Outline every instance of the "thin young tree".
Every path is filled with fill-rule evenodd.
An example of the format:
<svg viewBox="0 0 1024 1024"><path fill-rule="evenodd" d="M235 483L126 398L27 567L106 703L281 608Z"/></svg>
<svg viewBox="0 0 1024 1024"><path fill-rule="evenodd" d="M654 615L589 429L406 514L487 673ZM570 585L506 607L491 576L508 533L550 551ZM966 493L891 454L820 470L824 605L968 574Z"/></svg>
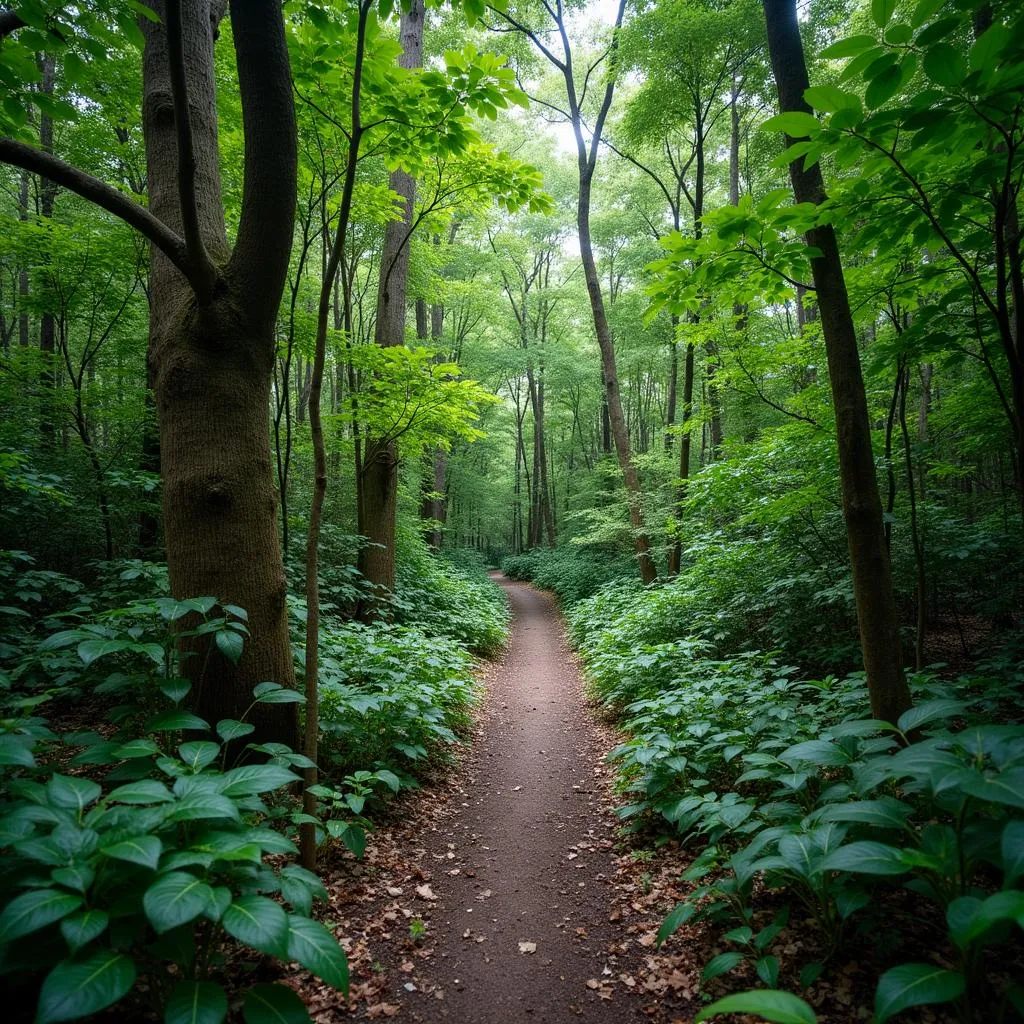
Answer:
<svg viewBox="0 0 1024 1024"><path fill-rule="evenodd" d="M894 722L912 703L904 671L898 619L872 447L869 414L854 325L835 230L829 222L810 228L805 235L807 245L817 251L811 265L827 358L836 425L842 496L862 652L874 718ZM769 52L779 97L780 112L812 112L803 95L809 84L794 0L764 0ZM788 165L796 202L821 205L827 197L819 163L807 169L801 157Z"/></svg>

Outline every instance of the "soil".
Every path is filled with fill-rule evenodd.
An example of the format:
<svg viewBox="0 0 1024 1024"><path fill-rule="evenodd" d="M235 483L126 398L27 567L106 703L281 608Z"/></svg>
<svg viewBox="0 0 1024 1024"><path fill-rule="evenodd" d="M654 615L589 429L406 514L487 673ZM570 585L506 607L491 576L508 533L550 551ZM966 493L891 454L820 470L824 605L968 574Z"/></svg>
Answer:
<svg viewBox="0 0 1024 1024"><path fill-rule="evenodd" d="M609 950L616 938L617 925L609 920L616 865L613 824L602 807L604 795L600 766L607 748L583 704L580 676L551 597L525 584L499 580L508 592L514 617L510 646L490 677L481 731L462 775L463 790L421 840L434 864L423 920L434 939L432 955L412 993L397 981L393 999L404 1007L394 1020L480 1024L527 1020L552 1024L581 1021L622 1024L646 1019L639 996L620 986L613 999L605 981L626 969Z"/></svg>

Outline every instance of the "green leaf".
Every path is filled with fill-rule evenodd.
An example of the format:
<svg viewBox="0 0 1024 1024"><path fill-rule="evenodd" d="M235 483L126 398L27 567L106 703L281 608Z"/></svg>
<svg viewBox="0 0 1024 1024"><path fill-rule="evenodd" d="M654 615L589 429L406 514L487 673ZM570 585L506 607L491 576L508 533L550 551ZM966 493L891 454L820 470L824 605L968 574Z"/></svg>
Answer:
<svg viewBox="0 0 1024 1024"><path fill-rule="evenodd" d="M156 715L145 724L145 732L153 732L187 730L207 731L211 728L208 723L192 713L182 710L170 710Z"/></svg>
<svg viewBox="0 0 1024 1024"><path fill-rule="evenodd" d="M167 1002L165 1009L164 1024L219 1024L227 1016L228 1004L226 995L221 986L213 982L182 981L175 988Z"/></svg>
<svg viewBox="0 0 1024 1024"><path fill-rule="evenodd" d="M101 657L112 653L116 653L131 649L134 645L132 641L95 639L90 639L79 644L77 651L83 663L88 666Z"/></svg>
<svg viewBox="0 0 1024 1024"><path fill-rule="evenodd" d="M902 84L902 75L899 65L894 65L885 69L871 80L865 91L865 103L869 109L874 109L882 105L894 96Z"/></svg>
<svg viewBox="0 0 1024 1024"><path fill-rule="evenodd" d="M964 773L959 782L960 788L970 795L979 799L1024 809L1024 767L1006 770L996 775L983 775L977 772Z"/></svg>
<svg viewBox="0 0 1024 1024"><path fill-rule="evenodd" d="M189 693L192 685L190 681L186 679L172 679L161 685L159 690L175 704L179 704Z"/></svg>
<svg viewBox="0 0 1024 1024"><path fill-rule="evenodd" d="M229 719L225 719L218 722L216 726L216 730L221 739L225 742L229 742L243 737L250 734L256 730L254 725L236 720Z"/></svg>
<svg viewBox="0 0 1024 1024"><path fill-rule="evenodd" d="M782 132L793 139L802 138L817 132L822 127L813 114L802 111L792 111L778 114L768 119L760 125L760 130L767 132Z"/></svg>
<svg viewBox="0 0 1024 1024"><path fill-rule="evenodd" d="M922 63L926 75L937 84L949 88L955 88L960 85L967 73L967 67L965 59L958 49L948 43L940 42L930 48L925 52Z"/></svg>
<svg viewBox="0 0 1024 1024"><path fill-rule="evenodd" d="M221 922L225 930L235 938L257 950L281 958L287 955L289 940L289 924L287 914L279 904L263 896L251 895L242 897L231 904L224 913Z"/></svg>
<svg viewBox="0 0 1024 1024"><path fill-rule="evenodd" d="M965 986L964 977L959 973L943 969L932 964L912 963L898 966L889 970L879 979L875 1000L875 1011L877 1024L882 1024L901 1011L910 1007L926 1004L948 1002L957 998L963 993Z"/></svg>
<svg viewBox="0 0 1024 1024"><path fill-rule="evenodd" d="M899 849L875 841L859 841L842 846L827 856L821 864L822 871L845 871L857 874L896 875L906 872L908 867Z"/></svg>
<svg viewBox="0 0 1024 1024"><path fill-rule="evenodd" d="M51 802L59 807L72 809L80 813L87 806L99 798L102 792L101 788L97 783L84 778L55 774L46 785L48 795Z"/></svg>
<svg viewBox="0 0 1024 1024"><path fill-rule="evenodd" d="M822 111L831 112L846 108L860 109L861 105L860 99L856 94L848 92L831 85L822 85L808 88L804 93L805 100L814 108Z"/></svg>
<svg viewBox="0 0 1024 1024"><path fill-rule="evenodd" d="M35 767L35 760L32 751L32 738L25 736L18 736L10 734L0 735L0 765L27 767Z"/></svg>
<svg viewBox="0 0 1024 1024"><path fill-rule="evenodd" d="M241 819L238 808L232 799L219 793L200 791L189 793L180 799L174 807L169 809L168 818L173 821L189 821L226 818L237 821Z"/></svg>
<svg viewBox="0 0 1024 1024"><path fill-rule="evenodd" d="M74 1020L94 1014L116 1003L131 989L136 977L135 962L129 957L111 950L99 950L87 955L78 955L56 965L47 976L42 985L37 1011L36 1024Z"/></svg>
<svg viewBox="0 0 1024 1024"><path fill-rule="evenodd" d="M932 721L951 718L963 710L966 705L963 701L943 698L930 701L916 705L901 715L897 723L898 728L905 733L911 732Z"/></svg>
<svg viewBox="0 0 1024 1024"><path fill-rule="evenodd" d="M310 1017L302 1000L292 988L278 984L259 984L248 990L244 996L243 1013L246 1024L310 1024Z"/></svg>
<svg viewBox="0 0 1024 1024"><path fill-rule="evenodd" d="M872 0L872 16L875 23L880 29L884 29L891 19L896 7L896 0Z"/></svg>
<svg viewBox="0 0 1024 1024"><path fill-rule="evenodd" d="M765 989L734 994L719 1000L702 1010L694 1019L694 1024L698 1024L715 1016L727 1013L743 1013L756 1014L772 1024L816 1024L817 1018L813 1010L805 1001L790 993L778 990Z"/></svg>
<svg viewBox="0 0 1024 1024"><path fill-rule="evenodd" d="M303 965L330 986L346 994L348 990L348 963L344 952L330 931L323 924L305 917L290 915L288 919L288 957Z"/></svg>
<svg viewBox="0 0 1024 1024"><path fill-rule="evenodd" d="M234 665L238 664L242 654L244 643L243 637L236 630L224 629L215 633L215 640L218 650Z"/></svg>
<svg viewBox="0 0 1024 1024"><path fill-rule="evenodd" d="M266 691L257 698L257 703L266 704L305 703L305 696L297 690L291 688L279 687L276 689Z"/></svg>
<svg viewBox="0 0 1024 1024"><path fill-rule="evenodd" d="M63 935L69 946L71 952L74 953L91 942L106 930L110 919L106 912L99 910L85 910L65 918L61 921L60 928Z"/></svg>
<svg viewBox="0 0 1024 1024"><path fill-rule="evenodd" d="M162 851L162 843L158 837L151 835L145 835L128 839L103 848L101 852L109 857L137 864L156 871Z"/></svg>
<svg viewBox="0 0 1024 1024"><path fill-rule="evenodd" d="M220 746L216 743L209 741L192 741L179 746L178 751L180 758L196 773L214 761L220 755Z"/></svg>
<svg viewBox="0 0 1024 1024"><path fill-rule="evenodd" d="M143 899L145 912L155 930L161 934L194 919L215 902L214 894L209 885L187 872L174 871L160 877L147 889Z"/></svg>
<svg viewBox="0 0 1024 1024"><path fill-rule="evenodd" d="M821 51L819 56L826 59L842 59L856 56L876 44L876 37L865 34L860 34L839 40Z"/></svg>
<svg viewBox="0 0 1024 1024"><path fill-rule="evenodd" d="M891 797L884 797L877 800L853 802L827 805L818 816L818 820L824 822L848 822L861 823L889 829L899 829L903 827L911 810L909 806Z"/></svg>
<svg viewBox="0 0 1024 1024"><path fill-rule="evenodd" d="M36 931L65 917L80 907L83 901L81 897L57 890L48 888L31 890L18 896L9 903L0 914L0 945Z"/></svg>
<svg viewBox="0 0 1024 1024"><path fill-rule="evenodd" d="M174 800L174 796L163 783L152 779L144 779L115 788L106 798L108 802L131 804L143 804L166 803Z"/></svg>
<svg viewBox="0 0 1024 1024"><path fill-rule="evenodd" d="M706 964L701 975L701 983L705 984L732 970L744 961L745 957L743 953L735 951L730 951L719 954Z"/></svg>
<svg viewBox="0 0 1024 1024"><path fill-rule="evenodd" d="M1024 874L1024 820L1015 820L1007 823L1002 833L1001 846L1002 865L1004 874L1003 885L1010 886L1020 877Z"/></svg>
<svg viewBox="0 0 1024 1024"><path fill-rule="evenodd" d="M246 765L229 770L222 777L223 785L221 790L227 797L237 797L260 794L274 790L286 785L299 781L299 776L279 765L266 764L262 765Z"/></svg>

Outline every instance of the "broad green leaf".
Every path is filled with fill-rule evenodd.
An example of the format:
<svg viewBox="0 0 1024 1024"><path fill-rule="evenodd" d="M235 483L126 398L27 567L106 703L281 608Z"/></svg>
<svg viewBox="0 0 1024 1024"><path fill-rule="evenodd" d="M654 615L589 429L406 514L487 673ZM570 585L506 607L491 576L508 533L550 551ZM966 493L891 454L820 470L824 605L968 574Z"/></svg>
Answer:
<svg viewBox="0 0 1024 1024"><path fill-rule="evenodd" d="M822 871L845 871L857 874L896 875L906 872L908 868L901 851L897 848L873 841L859 841L842 846L827 856L821 864Z"/></svg>
<svg viewBox="0 0 1024 1024"><path fill-rule="evenodd" d="M131 989L136 977L135 962L129 957L111 950L99 950L89 954L81 954L57 964L46 977L41 988L35 1024L74 1020L94 1014L116 1003Z"/></svg>
<svg viewBox="0 0 1024 1024"><path fill-rule="evenodd" d="M302 1000L294 990L286 986L278 984L259 984L246 991L243 1007L243 1013L246 1024L310 1024L310 1017Z"/></svg>
<svg viewBox="0 0 1024 1024"><path fill-rule="evenodd" d="M80 907L83 902L82 898L59 890L46 888L27 891L16 897L0 912L0 945L36 931L65 917Z"/></svg>
<svg viewBox="0 0 1024 1024"><path fill-rule="evenodd" d="M767 132L782 132L793 139L802 138L818 131L822 127L813 114L802 111L792 111L778 114L768 119L760 126L760 130Z"/></svg>
<svg viewBox="0 0 1024 1024"><path fill-rule="evenodd" d="M817 1018L813 1010L805 1001L790 993L778 990L764 989L734 994L719 1000L702 1010L694 1019L694 1024L698 1024L718 1015L729 1013L757 1015L773 1024L816 1024Z"/></svg>
<svg viewBox="0 0 1024 1024"><path fill-rule="evenodd" d="M214 894L209 885L187 872L174 871L160 877L147 889L143 899L145 913L156 931L162 933L193 920L214 902Z"/></svg>
<svg viewBox="0 0 1024 1024"><path fill-rule="evenodd" d="M301 964L330 986L346 994L348 990L348 966L345 954L338 942L327 928L319 922L304 917L288 915L288 957Z"/></svg>
<svg viewBox="0 0 1024 1024"><path fill-rule="evenodd" d="M220 746L216 743L209 741L192 741L179 746L178 751L179 755L186 765L194 771L199 771L214 761L220 755Z"/></svg>
<svg viewBox="0 0 1024 1024"><path fill-rule="evenodd" d="M181 981L175 988L168 999L165 1009L164 1024L219 1024L227 1015L228 1003L226 994L220 985L210 981Z"/></svg>
<svg viewBox="0 0 1024 1024"><path fill-rule="evenodd" d="M145 804L166 803L174 800L174 796L163 783L153 779L145 779L126 784L111 791L106 798L108 802L131 804Z"/></svg>
<svg viewBox="0 0 1024 1024"><path fill-rule="evenodd" d="M132 641L101 639L86 640L79 644L77 651L83 663L88 666L98 659L109 654L122 652L131 649L135 646Z"/></svg>
<svg viewBox="0 0 1024 1024"><path fill-rule="evenodd" d="M244 765L224 773L221 791L228 797L238 797L259 794L272 791L289 784L300 781L299 776L279 765L266 764L262 765Z"/></svg>
<svg viewBox="0 0 1024 1024"><path fill-rule="evenodd" d="M829 112L837 111L845 108L860 109L861 101L857 95L843 90L831 85L822 85L808 88L804 94L805 100L813 107L818 110Z"/></svg>
<svg viewBox="0 0 1024 1024"><path fill-rule="evenodd" d="M227 932L240 941L260 951L281 958L287 955L289 939L289 924L287 914L279 904L263 896L249 895L236 900L226 909L221 919L221 924Z"/></svg>
<svg viewBox="0 0 1024 1024"><path fill-rule="evenodd" d="M162 851L162 841L155 835L144 835L127 839L103 848L101 852L109 857L138 864L153 870L157 869Z"/></svg>
<svg viewBox="0 0 1024 1024"><path fill-rule="evenodd" d="M225 719L218 722L216 726L216 730L221 739L225 742L229 742L243 737L250 734L256 730L254 725L236 720Z"/></svg>
<svg viewBox="0 0 1024 1024"><path fill-rule="evenodd" d="M938 967L932 964L910 963L891 968L879 979L875 999L875 1011L877 1024L883 1024L893 1016L910 1007L927 1004L949 1002L959 997L964 992L965 984L962 974Z"/></svg>
<svg viewBox="0 0 1024 1024"><path fill-rule="evenodd" d="M962 790L975 798L1024 809L1024 767L1005 770L998 774L983 775L979 772L965 772L959 779L959 785Z"/></svg>
<svg viewBox="0 0 1024 1024"><path fill-rule="evenodd" d="M1010 886L1024 874L1024 820L1015 820L1007 823L1003 831L1001 839L1001 852L1004 875L1003 886Z"/></svg>
<svg viewBox="0 0 1024 1024"><path fill-rule="evenodd" d="M888 796L875 800L833 804L827 805L818 816L818 820L825 822L848 822L861 823L889 829L899 829L904 826L911 809L908 805Z"/></svg>
<svg viewBox="0 0 1024 1024"><path fill-rule="evenodd" d="M60 925L61 931L73 954L91 942L106 930L109 922L109 915L103 910L84 910L63 919Z"/></svg>
<svg viewBox="0 0 1024 1024"><path fill-rule="evenodd" d="M896 0L872 0L871 8L873 20L880 29L884 29L888 24L891 19L896 7Z"/></svg>
<svg viewBox="0 0 1024 1024"><path fill-rule="evenodd" d="M899 729L905 733L909 733L933 721L951 718L963 710L966 705L963 701L943 698L930 701L913 706L901 715L897 723Z"/></svg>
<svg viewBox="0 0 1024 1024"><path fill-rule="evenodd" d="M215 640L218 650L234 665L238 664L242 654L244 643L243 637L233 629L222 629L216 633Z"/></svg>
<svg viewBox="0 0 1024 1024"><path fill-rule="evenodd" d="M821 51L819 56L826 59L840 59L854 57L872 47L876 44L876 37L865 34L859 34L839 40Z"/></svg>
<svg viewBox="0 0 1024 1024"><path fill-rule="evenodd" d="M707 963L702 972L701 977L702 984L706 984L724 974L728 973L744 961L745 957L743 953L734 951L720 953Z"/></svg>
<svg viewBox="0 0 1024 1024"><path fill-rule="evenodd" d="M927 76L938 85L950 88L957 88L967 74L967 65L962 53L955 47L948 43L940 42L929 48L925 53L923 59L923 67Z"/></svg>
<svg viewBox="0 0 1024 1024"><path fill-rule="evenodd" d="M185 730L208 731L210 727L208 723L192 713L182 710L172 710L158 714L149 720L144 727L146 732L174 731Z"/></svg>
<svg viewBox="0 0 1024 1024"><path fill-rule="evenodd" d="M100 786L91 780L78 777L54 774L46 786L50 800L57 806L74 810L80 813L86 807L100 797L102 790Z"/></svg>

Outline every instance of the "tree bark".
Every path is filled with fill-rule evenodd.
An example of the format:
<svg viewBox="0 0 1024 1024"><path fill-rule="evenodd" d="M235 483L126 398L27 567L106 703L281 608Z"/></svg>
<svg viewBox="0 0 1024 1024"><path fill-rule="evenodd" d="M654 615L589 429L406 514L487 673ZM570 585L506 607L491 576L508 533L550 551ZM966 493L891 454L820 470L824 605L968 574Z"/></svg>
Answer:
<svg viewBox="0 0 1024 1024"><path fill-rule="evenodd" d="M295 686L287 619L286 587L276 525L276 497L271 474L269 409L275 321L286 275L293 227L296 167L295 122L281 8L275 0L254 0L231 8L245 135L245 169L241 219L235 251L228 248L221 197L213 58L214 31L209 0L182 0L180 60L188 87L187 106L192 136L194 210L185 213L179 171L179 137L170 69L173 58L165 26L168 0L153 4L161 23L144 22L143 114L151 213L181 235L192 216L217 278L211 293L200 297L162 248L152 251L149 365L158 414L167 554L172 592L179 599L209 594L247 610L249 634L237 666L207 642L188 641L197 652L185 662L198 712L209 721L241 717L256 684L267 679ZM256 705L254 743L271 740L298 746L298 722L294 704Z"/></svg>
<svg viewBox="0 0 1024 1024"><path fill-rule="evenodd" d="M380 597L390 593L395 587L396 567L395 549L399 458L396 442L389 438L368 437L365 441L363 466L358 488L362 528L367 542L360 551L360 568L364 577ZM411 175L400 169L392 172L389 186L404 200L402 220L390 221L386 228L380 268L374 341L383 348L404 345L410 236L413 224L416 184ZM398 63L405 68L421 67L423 62L423 35L424 13L423 0L412 0L410 8L401 14L400 39L403 50ZM361 612L364 618L373 614L374 603L370 601Z"/></svg>
<svg viewBox="0 0 1024 1024"><path fill-rule="evenodd" d="M912 703L904 671L889 559L885 544L881 506L872 448L868 407L851 311L835 231L829 223L808 230L806 242L821 252L811 263L825 345L835 414L843 503L863 657L874 718L894 722ZM764 0L769 52L782 111L811 111L803 96L808 79L794 0ZM790 163L790 174L796 202L820 204L827 198L819 164L805 170L801 158Z"/></svg>

